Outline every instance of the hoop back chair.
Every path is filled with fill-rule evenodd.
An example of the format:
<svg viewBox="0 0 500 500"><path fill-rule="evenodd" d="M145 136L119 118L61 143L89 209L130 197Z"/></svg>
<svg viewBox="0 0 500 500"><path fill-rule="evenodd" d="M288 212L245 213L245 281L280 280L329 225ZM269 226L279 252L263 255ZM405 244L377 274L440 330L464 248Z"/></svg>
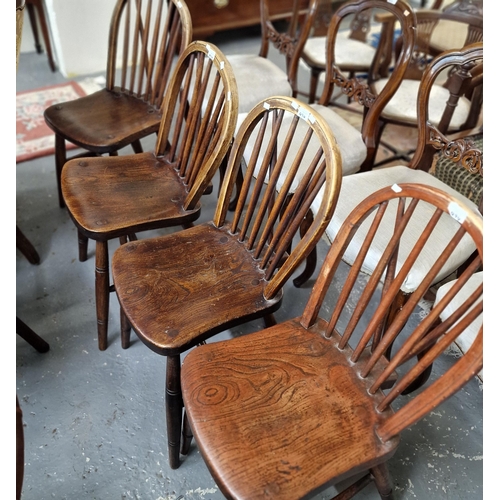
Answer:
<svg viewBox="0 0 500 500"><path fill-rule="evenodd" d="M483 37L483 24L482 11L459 9L460 4L468 3L463 1L457 3L457 8L450 8L442 11L434 10L420 10L416 12L416 39L411 62L407 69L400 86L380 114L382 132L388 124L413 127L417 127L417 99L420 82L426 68L438 54L433 38L441 23L446 22L456 26L463 26L466 30L465 44L452 48L457 49L482 41ZM429 118L434 125L438 125L441 133L470 129L478 125L482 108L482 68L478 68L471 73L465 72L451 71L449 75L442 74L440 80L436 81L430 97L431 101ZM394 154L378 164L378 166L399 159L410 161L413 151L400 151L385 144ZM376 73L375 78L369 77L373 93L379 93L387 82L387 78L379 78ZM456 100L454 112L449 116L443 114L450 97ZM396 53L398 49L398 40L395 45ZM384 26L392 26L387 21ZM450 36L449 43L454 42Z"/></svg>
<svg viewBox="0 0 500 500"><path fill-rule="evenodd" d="M300 101L290 97L276 96L261 102L250 112L238 131L231 149L226 173L212 221L166 236L130 242L118 248L113 257L112 268L117 295L126 318L140 339L153 351L166 357L166 415L170 467L177 468L180 464L180 452L187 455L190 443L189 427L185 425L181 447L182 401L180 390L181 354L221 332L254 319L263 318L268 325L274 322L273 313L281 306L284 285L319 240L332 215L340 188L341 170L338 148L330 131L321 118ZM241 160L249 137L255 130L259 136L244 174L241 192L234 212L228 211L231 195L241 168ZM307 231L302 232L301 227L306 213L322 186L323 192L320 211ZM278 185L281 171L291 155L293 166L282 185ZM278 141L279 131L287 126L287 141ZM316 150L311 162L306 152L311 146ZM287 113L294 118L288 126L283 118ZM267 136L265 130L271 128L272 134ZM305 172L299 179L297 172L301 170Z"/></svg>
<svg viewBox="0 0 500 500"><path fill-rule="evenodd" d="M178 54L184 50L191 41L192 33L191 19L188 7L184 0L117 0L113 13L110 26L106 78L106 87L85 97L48 107L44 113L45 122L55 132L55 151L56 173L60 207L65 207L61 189L61 173L66 159L66 140L85 150L79 157L107 154L116 155L118 150L131 145L135 153L142 152L141 139L158 132L166 88Z"/></svg>
<svg viewBox="0 0 500 500"><path fill-rule="evenodd" d="M199 450L221 491L229 499L308 499L333 484L364 474L335 498L349 499L374 479L381 498L394 499L387 463L404 437L404 431L461 389L482 367L483 327L468 352L450 366L450 357L440 355L482 311L482 299L473 307L471 298L457 315L435 327L435 321L445 304L451 301L461 286L454 287L424 319L418 313L418 303L426 292L425 283L431 283L459 238L470 238L478 248L477 265L482 259L482 218L448 194L431 187L417 184L403 184L378 190L357 205L340 229L329 251L302 315L262 331L198 347L186 355L181 376L181 387L189 423ZM449 241L446 249L429 272L414 298L399 311L389 330L380 338L379 333L401 285L425 246L430 232L438 230L441 219L449 219L456 231ZM392 231L377 259L377 273L367 276L360 273L367 248L373 243L384 217L390 217ZM422 390L407 397L400 396L428 366L441 361L443 370ZM347 275L342 269L343 254L355 234L364 229L363 248ZM427 204L433 212L429 222L410 235L411 220L419 204ZM406 237L416 245L400 267L395 265L395 256ZM392 356L389 362L385 354L392 346ZM334 293L326 294L335 280ZM383 286L378 280L385 275Z"/></svg>
<svg viewBox="0 0 500 500"><path fill-rule="evenodd" d="M136 238L136 232L169 227L189 227L200 215L200 198L208 188L213 176L222 163L229 148L235 127L238 107L238 94L230 64L218 48L205 42L192 42L179 57L169 85L155 151L128 155L69 160L62 172L62 190L68 211L80 234L96 241L95 267L96 279L96 304L99 350L106 350L110 292L115 290L110 284L108 240L119 237L121 243ZM122 347L127 348L129 343L122 338ZM215 68L218 77L210 79Z"/></svg>
<svg viewBox="0 0 500 500"><path fill-rule="evenodd" d="M430 96L436 80L445 72L452 68L457 72L468 73L473 67L482 66L483 51L482 43L470 45L461 51L448 51L435 58L425 72L420 86L418 100L418 139L417 148L410 164L397 165L365 172L359 172L352 176L346 176L343 181L343 185L336 211L325 233L329 241L333 241L341 224L355 205L368 195L376 190L388 185L407 182L427 184L443 190L460 199L473 210L479 211L482 201L477 204L458 189L459 183L455 183L456 187L447 184L441 179L428 172L433 165L435 155L439 155L458 170L462 170L466 174L482 175L483 165L483 151L472 140L464 138L455 139L440 132L439 127L433 124L429 118L432 106ZM459 252L446 265L449 274L455 272L469 257L473 251L471 246L463 242L458 246ZM313 275L316 263L316 254L314 249L308 257L306 269L298 281L299 286ZM420 281L423 270L416 272L413 284L400 293L400 303L406 300ZM455 100L450 97L443 116L450 116L455 108ZM433 262L431 254L429 262ZM314 203L311 210L315 211Z"/></svg>

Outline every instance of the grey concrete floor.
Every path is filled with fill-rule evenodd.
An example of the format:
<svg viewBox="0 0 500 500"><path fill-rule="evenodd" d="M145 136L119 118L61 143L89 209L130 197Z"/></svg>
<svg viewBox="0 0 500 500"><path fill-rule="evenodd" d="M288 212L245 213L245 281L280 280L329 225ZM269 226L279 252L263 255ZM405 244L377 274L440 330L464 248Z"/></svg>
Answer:
<svg viewBox="0 0 500 500"><path fill-rule="evenodd" d="M23 411L25 444L25 471L22 499L27 500L62 499L85 499L217 500L223 497L207 469L194 442L178 470L170 470L167 457L164 399L165 360L151 351L135 337L130 348L123 351L119 338L119 310L116 297L111 296L109 336L109 347L105 352L98 351L95 314L93 245L91 241L89 259L83 263L78 261L76 230L66 211L58 206L53 155L16 164L16 222L35 246L41 258L40 265L31 265L17 250L16 257L16 314L50 344L49 352L41 354L16 335L16 391ZM454 397L402 435L401 445L389 465L397 499L477 499L483 497L483 386L474 379ZM62 74L50 72L45 54L21 53L17 78L17 92L66 81ZM287 285L282 308L275 314L278 321L299 315L311 289L310 281L301 290ZM212 41L227 53L256 49L257 35L251 31L241 38L215 37ZM262 323L257 321L214 337L214 341L262 328ZM206 196L201 220L211 219L215 198ZM379 499L375 488L369 485L357 498ZM330 498L337 490L331 486L314 500ZM320 260L329 246L323 241L319 248ZM158 231L141 237L164 233ZM153 141L144 146L153 147Z"/></svg>

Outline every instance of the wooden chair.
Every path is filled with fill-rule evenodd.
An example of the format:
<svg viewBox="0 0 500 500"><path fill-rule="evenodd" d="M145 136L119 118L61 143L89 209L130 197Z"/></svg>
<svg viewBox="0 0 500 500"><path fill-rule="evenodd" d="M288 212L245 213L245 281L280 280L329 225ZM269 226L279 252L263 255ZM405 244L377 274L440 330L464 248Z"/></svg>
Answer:
<svg viewBox="0 0 500 500"><path fill-rule="evenodd" d="M46 52L47 52L48 62L49 66L54 73L56 70L56 65L53 57L51 40L45 14L45 2L42 0L26 0L25 4L28 14L37 53L42 54L43 50L39 40L38 27L37 18L39 22L41 29Z"/></svg>
<svg viewBox="0 0 500 500"><path fill-rule="evenodd" d="M288 97L271 97L256 106L249 114L236 135L228 162L228 167L212 221L166 236L128 243L118 248L113 257L112 266L116 292L124 314L140 339L153 351L167 358L166 399L167 427L170 467L176 469L180 464L179 452L187 454L190 441L189 434L184 434L181 448L182 397L180 391L181 354L228 328L262 317L268 325L274 322L272 315L281 305L284 285L318 241L333 213L341 182L341 163L337 145L328 127L319 115L298 100ZM251 158L246 168L240 196L234 213L227 211L248 139L253 133L258 135ZM301 228L310 205L322 187L321 207L312 225L304 233ZM283 180L281 175L284 164L291 161L294 166ZM286 126L286 140L281 142L279 132ZM290 121L283 119L287 114L294 117ZM314 155L307 154L311 146L315 151ZM272 130L272 135L266 136L266 129ZM294 249L289 250L294 237Z"/></svg>
<svg viewBox="0 0 500 500"><path fill-rule="evenodd" d="M385 105L396 91L409 63L414 41L414 18L413 13L403 1L391 2L380 0L350 0L337 9L332 18L329 25L327 48L327 55L326 84L319 102L311 105L327 122L335 136L341 152L343 176L349 175L359 171L370 170L374 162L379 138L379 122L378 118ZM341 26L344 20L352 16L360 16L365 10L376 9L388 12L393 15L400 21L402 28L402 36L404 48L389 78L389 82L381 93L376 96L370 91L366 83L362 82L355 77L351 79L340 70L336 64L336 55L335 50L337 37ZM334 91L340 91L345 95L361 104L364 116L361 130L347 121L330 104ZM242 122L243 117L241 112L237 122ZM307 26L311 21L304 22Z"/></svg>
<svg viewBox="0 0 500 500"><path fill-rule="evenodd" d="M181 388L189 424L197 446L217 484L226 498L287 500L308 498L341 481L358 479L334 498L349 499L373 480L382 499L394 498L387 462L394 454L407 429L452 396L482 369L483 327L465 356L451 364L449 356L440 356L482 311L482 301L450 321L434 326L443 306L455 298L457 287L450 291L426 318L418 314L418 303L456 245L457 238L470 238L479 253L476 265L482 261L483 226L481 218L460 201L432 187L418 184L402 184L377 191L358 204L341 226L326 258L302 315L261 331L221 342L204 345L188 353L184 360L181 376ZM412 300L399 310L389 330L380 338L380 331L409 269L415 264L430 232L439 231L440 222L445 219L455 226L455 233L447 242L446 249L429 271ZM374 243L384 218L390 216L392 230L376 260L377 273L367 276L360 272L367 248ZM405 397L400 396L429 364L440 362L441 370L422 391ZM341 264L344 252L360 231L364 233L362 251L346 276ZM410 235L413 218L420 204L431 207L432 214L428 225L416 226L418 232ZM395 257L407 237L414 243L414 251L404 256L401 267L395 265ZM397 382L384 385L397 374ZM459 223L455 218L458 211L463 215ZM391 361L384 355L392 349ZM336 289L327 293L332 282ZM469 298L466 309L475 302Z"/></svg>
<svg viewBox="0 0 500 500"><path fill-rule="evenodd" d="M471 140L461 139L450 139L428 120L431 111L430 96L434 82L442 73L451 67L469 70L472 65L482 63L482 42L468 47L461 51L448 51L435 58L424 74L418 95L418 145L410 165L398 165L375 169L369 172L360 172L354 175L345 177L337 209L325 234L330 241L334 240L340 226L355 205L370 193L387 185L409 182L426 184L448 192L453 196L459 198L473 210L479 211L479 206L451 186L429 173L436 151L455 164L456 168L471 172L482 172L483 152ZM444 266L449 274L456 272L472 253L472 246L463 242L459 246L460 252ZM414 279L401 292L400 300L404 302L420 283L425 270L425 265L423 269L415 270ZM308 264L302 276L297 281L298 285L304 282L313 274L315 264L315 250L308 256ZM428 264L432 263L435 254L430 254ZM452 110L454 101L450 99L449 106ZM312 212L316 211L313 203Z"/></svg>
<svg viewBox="0 0 500 500"><path fill-rule="evenodd" d="M436 41L435 31L441 38L443 30L438 27L446 22L449 30L459 32L459 27L466 31L465 44L453 47L453 42L460 43L461 37L457 40L448 35L448 47L456 49L481 41L483 37L483 26L482 9L472 8L469 1L462 0L452 4L442 11L434 10L420 10L416 12L416 40L411 63L407 69L400 86L388 102L380 114L381 134L389 124L401 126L417 127L417 99L420 82L425 69L439 53L439 49L445 43ZM442 74L440 79L436 81L430 96L429 119L444 134L455 131L470 129L478 125L482 108L482 67L477 67L471 72L462 73L453 71L448 75ZM394 153L376 165L378 166L401 159L409 162L414 151L401 151L384 141L384 146ZM371 81L371 89L376 94L382 90L387 82L387 78L378 78ZM443 115L449 98L455 99L455 107L451 116ZM386 18L385 28L390 25ZM398 41L394 46L398 52Z"/></svg>
<svg viewBox="0 0 500 500"><path fill-rule="evenodd" d="M298 52L305 41L305 35L301 38L302 31L300 21L308 6L310 0L290 0L292 14L284 30L283 23L278 27L273 22L270 12L269 0L260 0L261 30L261 44L259 54L228 54L227 56L234 70L240 97L240 113L246 114L258 103L270 96L295 96L295 82L298 65ZM271 45L284 55L285 69L271 61L268 57Z"/></svg>
<svg viewBox="0 0 500 500"><path fill-rule="evenodd" d="M116 155L119 150L131 144L135 153L142 152L141 139L158 132L165 92L178 53L183 51L191 41L192 26L188 8L184 0L147 0L143 2L134 2L130 0L117 0L110 25L106 82L106 88L84 97L48 107L44 113L45 122L55 132L55 156L57 181L60 207L65 207L61 189L61 172L67 159L65 141L70 142L85 150L79 157L94 156L105 154Z"/></svg>
<svg viewBox="0 0 500 500"><path fill-rule="evenodd" d="M96 303L99 350L106 350L110 292L115 289L110 283L108 241L118 237L122 243L130 239L136 239L137 232L168 227L188 227L200 216L200 198L209 187L213 176L223 161L234 133L238 107L238 95L234 78L229 62L217 47L202 41L191 43L180 56L169 84L161 123L154 152L140 153L130 155L76 159L67 162L62 173L62 190L67 209L80 234L96 241L95 267L96 281ZM216 70L217 78L209 80L211 72ZM122 338L122 347L127 348L129 342Z"/></svg>
<svg viewBox="0 0 500 500"><path fill-rule="evenodd" d="M336 65L342 71L348 73L350 80L357 74L363 73L367 74L371 66L376 53L376 46L369 43L370 33L378 31L376 26L373 26L373 13L369 10L362 10L352 17L348 30L341 30L337 36L335 49L336 55ZM332 15L339 6L338 2L333 2L329 0L319 0L313 24L309 32L309 36L303 47L300 60L310 69L310 78L308 94L309 103L315 103L318 99L317 93L320 75L324 75L326 68L326 51L327 31Z"/></svg>

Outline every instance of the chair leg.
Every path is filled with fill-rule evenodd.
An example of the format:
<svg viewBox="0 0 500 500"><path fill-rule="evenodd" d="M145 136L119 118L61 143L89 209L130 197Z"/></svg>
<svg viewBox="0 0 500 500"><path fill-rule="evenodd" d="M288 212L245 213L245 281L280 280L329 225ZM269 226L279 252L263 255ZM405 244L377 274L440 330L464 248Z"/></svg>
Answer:
<svg viewBox="0 0 500 500"><path fill-rule="evenodd" d="M143 151L142 145L140 141L141 140L137 140L133 142L132 143L131 145L134 152L135 153L142 153Z"/></svg>
<svg viewBox="0 0 500 500"><path fill-rule="evenodd" d="M78 231L78 239L79 257L79 261L84 263L87 259L88 255L88 237L87 237L80 231Z"/></svg>
<svg viewBox="0 0 500 500"><path fill-rule="evenodd" d="M316 97L317 89L319 78L319 76L322 71L320 71L316 69L311 69L310 81L309 98L309 104L312 104L316 102Z"/></svg>
<svg viewBox="0 0 500 500"><path fill-rule="evenodd" d="M63 167L66 162L66 152L65 139L61 136L59 134L55 134L55 151L56 173L57 184L59 203L60 207L62 208L66 207L62 193L61 182L61 176Z"/></svg>
<svg viewBox="0 0 500 500"><path fill-rule="evenodd" d="M169 462L171 469L177 469L180 465L180 449L182 416L182 399L180 377L180 372L181 366L180 355L167 356L166 383L166 416Z"/></svg>
<svg viewBox="0 0 500 500"><path fill-rule="evenodd" d="M16 224L16 247L26 258L30 263L35 265L40 263L40 258L38 253L35 248L29 240L19 228Z"/></svg>
<svg viewBox="0 0 500 500"><path fill-rule="evenodd" d="M16 317L16 333L27 342L40 353L44 353L49 351L50 347L48 343L31 329L30 327L23 322L20 318Z"/></svg>
<svg viewBox="0 0 500 500"><path fill-rule="evenodd" d="M184 409L183 425L182 428L181 455L187 455L189 451L193 437L192 431L188 419L187 413Z"/></svg>
<svg viewBox="0 0 500 500"><path fill-rule="evenodd" d="M393 495L392 482L388 468L386 463L377 466L370 469L371 474L372 474L380 496L384 500L393 500L394 496Z"/></svg>
<svg viewBox="0 0 500 500"><path fill-rule="evenodd" d="M21 498L22 489L24 477L24 450L25 446L24 441L23 416L22 409L20 408L19 401L16 394L16 500L20 500Z"/></svg>
<svg viewBox="0 0 500 500"><path fill-rule="evenodd" d="M127 317L120 307L120 312L121 334L121 343L123 349L128 349L130 345L131 326L129 321Z"/></svg>
<svg viewBox="0 0 500 500"><path fill-rule="evenodd" d="M297 277L293 281L294 286L298 288L302 286L306 282L310 279L314 272L317 264L317 251L315 246L311 251L306 258L306 266L303 272ZM313 211L309 210L308 211L304 219L301 223L300 229L300 233L301 237L303 237L312 224L314 219Z"/></svg>
<svg viewBox="0 0 500 500"><path fill-rule="evenodd" d="M109 310L110 282L109 275L109 266L108 241L96 241L95 268L96 303L98 335L98 344L99 350L103 351L107 349L107 337Z"/></svg>

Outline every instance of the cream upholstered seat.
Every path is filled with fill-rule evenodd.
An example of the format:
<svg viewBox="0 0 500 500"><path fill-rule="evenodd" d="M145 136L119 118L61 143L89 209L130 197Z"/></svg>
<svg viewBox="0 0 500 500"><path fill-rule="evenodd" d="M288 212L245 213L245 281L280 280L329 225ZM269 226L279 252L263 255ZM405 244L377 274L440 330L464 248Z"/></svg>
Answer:
<svg viewBox="0 0 500 500"><path fill-rule="evenodd" d="M377 190L387 186L393 186L396 191L399 184L410 183L425 184L447 192L480 215L478 207L470 200L427 172L403 166L394 166L356 174L344 178L336 209L325 233L332 243L341 225L356 205L370 194ZM448 218L438 222L439 231L433 233L432 238L424 248L419 258L415 263L401 288L402 292L408 294L413 293L436 260L436 256L444 250L444 245L457 230L459 223ZM463 264L472 253L475 247L473 241L466 237L457 246L454 252L435 280L436 283L445 278ZM368 274L373 274L375 263L380 260L379 248L384 248L386 241L385 234L392 234L393 228L387 227L386 233L379 231L377 238L364 263L362 270ZM431 207L424 204L419 204L410 223L415 229L415 233L429 222L429 218L433 211ZM345 261L352 266L367 233L360 230L353 239L345 255ZM405 241L409 245L399 249L398 262L404 262L414 246L409 239ZM394 204L390 204L388 210L393 211L395 216L396 207Z"/></svg>
<svg viewBox="0 0 500 500"><path fill-rule="evenodd" d="M387 119L414 125L417 123L417 98L420 80L416 80L404 79L400 86L392 98L387 104L382 112L382 116ZM431 123L437 126L439 124L444 111L450 94L449 90L438 84L432 87L430 96L429 113L429 119ZM450 131L460 129L466 122L470 113L471 101L462 95L459 99L449 126ZM380 92L388 81L384 78L374 82L373 87L376 93Z"/></svg>
<svg viewBox="0 0 500 500"><path fill-rule="evenodd" d="M376 135L378 117L378 113L396 90L399 83L399 78L404 72L409 62L410 47L413 47L414 21L413 14L407 10L407 4L403 2L390 3L380 0L373 2L367 2L356 0L350 0L342 5L331 20L327 45L333 46L336 42L340 33L339 29L344 20L350 16L360 14L371 8L376 8L393 14L403 27L405 52L409 58L403 57L397 62L384 91L376 96L369 94L368 85L338 72L337 59L337 51L333 57L330 53L326 72L328 83L319 102L310 105L325 120L334 134L341 153L343 175L350 175L362 170L369 170L374 160L374 155L376 151ZM363 122L361 131L345 119L333 108L329 104L334 90L339 88L362 102L366 116ZM245 161L249 162L248 153L253 150L253 143L251 139L246 150ZM240 112L238 118L238 124L242 123L247 113ZM283 141L285 137L279 137L277 141ZM303 24L307 26L310 20L306 20ZM313 0L312 5L316 4L318 0Z"/></svg>
<svg viewBox="0 0 500 500"><path fill-rule="evenodd" d="M447 320L464 302L468 298L473 294L475 290L483 284L483 270L473 274L464 286L460 290L451 302L445 306L439 317L443 321ZM463 354L468 351L478 334L483 324L483 312L467 327L455 341L455 343ZM435 304L438 304L451 288L456 284L457 280L452 280L439 287L436 294ZM481 380L483 380L483 369L478 375ZM481 299L478 298L475 303L476 305Z"/></svg>
<svg viewBox="0 0 500 500"><path fill-rule="evenodd" d="M448 51L437 57L424 73L419 92L419 111L418 120L419 132L417 150L409 166L401 165L375 169L368 172L360 172L344 178L336 210L325 233L329 240L333 242L342 223L359 201L380 188L408 183L415 183L429 185L448 193L454 198L481 215L479 207L472 201L428 172L431 166L433 155L438 149L460 168L475 171L482 162L483 153L474 143L460 139L451 140L438 131L437 126L430 123L429 116L429 106L431 89L436 78L451 66L460 67L469 67L473 63L482 64L482 43L478 43L459 51ZM443 247L438 234L432 237L419 260L415 264L401 288L401 294L406 295L413 293L422 282L422 278L442 252ZM428 286L436 284L457 270L472 255L473 247L465 237L457 245L453 254L442 268L442 273ZM359 252L362 241L355 238L346 254L347 263L351 265ZM373 262L378 258L376 245L368 254L363 267L364 273L373 274ZM428 211L424 205L418 205L415 220L419 225L428 223ZM442 228L442 236L446 237L449 231L457 231L452 219L448 219ZM407 248L400 248L398 262L412 251L411 243ZM456 220L460 221L461 213L456 213ZM313 202L312 208L313 214L316 208Z"/></svg>

